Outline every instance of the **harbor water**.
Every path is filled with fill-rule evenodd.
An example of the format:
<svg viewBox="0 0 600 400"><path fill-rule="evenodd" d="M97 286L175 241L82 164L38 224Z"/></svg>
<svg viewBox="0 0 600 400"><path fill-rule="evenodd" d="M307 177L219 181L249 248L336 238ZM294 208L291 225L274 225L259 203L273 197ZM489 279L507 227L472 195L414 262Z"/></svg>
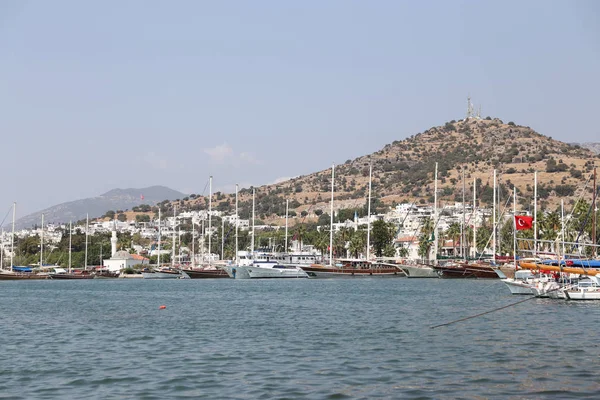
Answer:
<svg viewBox="0 0 600 400"><path fill-rule="evenodd" d="M494 280L391 279L366 278L339 280L290 279L286 280L143 280L28 281L0 282L0 398L31 399L163 399L167 398L286 399L371 399L376 398L465 399L599 398L600 344L599 338L600 302L575 302L535 299L489 314L435 329L431 327L513 303L525 298L512 296L503 283Z"/></svg>

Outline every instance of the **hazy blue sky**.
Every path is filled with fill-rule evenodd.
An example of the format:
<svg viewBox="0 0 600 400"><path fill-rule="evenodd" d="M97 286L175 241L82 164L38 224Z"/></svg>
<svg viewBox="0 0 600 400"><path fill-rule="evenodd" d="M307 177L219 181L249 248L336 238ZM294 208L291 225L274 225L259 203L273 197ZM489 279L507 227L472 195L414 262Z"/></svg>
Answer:
<svg viewBox="0 0 600 400"><path fill-rule="evenodd" d="M467 93L484 114L525 125L562 141L600 141L598 118L600 111L600 2L594 1L169 1L44 1L0 0L0 97L3 169L0 196L0 219L16 199L19 216L65 201L97 195L114 188L139 187L160 184L189 193L201 193L212 173L216 189L231 189L237 181L243 186L267 184L279 178L307 174L380 149L386 144L464 116Z"/></svg>

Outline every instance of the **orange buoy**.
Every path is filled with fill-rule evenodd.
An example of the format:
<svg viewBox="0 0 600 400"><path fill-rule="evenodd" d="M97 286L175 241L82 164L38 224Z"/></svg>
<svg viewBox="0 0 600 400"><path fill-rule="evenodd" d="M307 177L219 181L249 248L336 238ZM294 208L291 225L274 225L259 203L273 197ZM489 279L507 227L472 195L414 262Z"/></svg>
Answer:
<svg viewBox="0 0 600 400"><path fill-rule="evenodd" d="M166 309L166 305L161 305L160 307L159 305L159 309Z"/></svg>

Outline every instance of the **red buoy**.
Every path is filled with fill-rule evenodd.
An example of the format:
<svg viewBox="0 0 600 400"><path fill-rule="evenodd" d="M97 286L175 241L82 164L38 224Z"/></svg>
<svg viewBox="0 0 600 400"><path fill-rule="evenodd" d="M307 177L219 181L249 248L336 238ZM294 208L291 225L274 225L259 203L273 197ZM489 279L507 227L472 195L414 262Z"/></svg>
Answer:
<svg viewBox="0 0 600 400"><path fill-rule="evenodd" d="M161 305L160 307L159 305L159 309L166 309L166 305Z"/></svg>

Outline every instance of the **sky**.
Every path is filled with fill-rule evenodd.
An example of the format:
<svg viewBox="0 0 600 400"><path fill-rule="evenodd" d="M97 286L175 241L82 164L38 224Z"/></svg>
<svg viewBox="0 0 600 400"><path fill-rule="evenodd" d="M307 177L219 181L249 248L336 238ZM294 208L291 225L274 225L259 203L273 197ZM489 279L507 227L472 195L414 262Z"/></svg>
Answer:
<svg viewBox="0 0 600 400"><path fill-rule="evenodd" d="M1 161L0 220L17 201L17 218L56 204L98 195L115 188L138 188L160 184L186 193L207 194L208 175L214 175L214 190L232 191L237 182L243 187L257 186L317 171L375 151L394 141L465 116L467 95L487 115L531 127L540 133L567 142L600 141L598 118L600 100L600 3L593 0L545 1L350 1L194 1L49 1L1 0L0 5L0 103Z"/></svg>

